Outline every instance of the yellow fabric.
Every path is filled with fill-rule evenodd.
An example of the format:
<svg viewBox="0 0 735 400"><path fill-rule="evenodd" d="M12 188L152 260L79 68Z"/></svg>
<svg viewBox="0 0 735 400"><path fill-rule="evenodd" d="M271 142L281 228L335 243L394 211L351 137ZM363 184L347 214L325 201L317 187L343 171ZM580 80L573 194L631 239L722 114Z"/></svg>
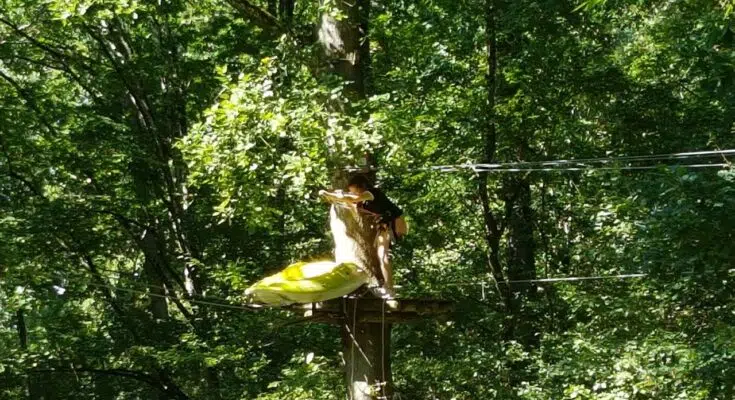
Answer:
<svg viewBox="0 0 735 400"><path fill-rule="evenodd" d="M290 265L280 272L260 280L247 289L245 294L251 298L253 302L269 305L284 305L294 303L308 303L324 301L330 299L344 296L354 291L368 281L369 275L353 263L342 263L338 264L332 261L319 261L310 263L300 262Z"/></svg>

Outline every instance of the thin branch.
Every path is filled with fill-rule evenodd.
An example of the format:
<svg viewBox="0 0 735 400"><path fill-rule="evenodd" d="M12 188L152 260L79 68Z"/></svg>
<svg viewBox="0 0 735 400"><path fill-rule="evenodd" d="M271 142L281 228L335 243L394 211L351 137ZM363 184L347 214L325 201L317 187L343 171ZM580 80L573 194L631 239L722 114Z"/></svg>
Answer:
<svg viewBox="0 0 735 400"><path fill-rule="evenodd" d="M27 374L65 373L79 372L99 375L114 376L128 378L143 382L160 391L165 394L174 395L174 398L182 400L188 400L188 397L176 387L169 387L170 378L164 379L139 371L120 369L106 369L84 368L65 368L63 369L34 369L26 371Z"/></svg>
<svg viewBox="0 0 735 400"><path fill-rule="evenodd" d="M144 230L150 227L138 221L127 217L123 215L118 212L111 210L99 208L92 208L88 210L92 213L108 215L111 216L121 224L125 229L129 231L134 235L132 231L132 225L140 229Z"/></svg>
<svg viewBox="0 0 735 400"><path fill-rule="evenodd" d="M92 258L89 254L83 253L79 256L82 262L89 270L92 274L94 278L97 282L101 284L105 284L106 282L103 278ZM115 300L114 292L109 289L102 292L107 299L115 311L121 316L125 316L125 313L122 308ZM71 250L67 247L67 251Z"/></svg>
<svg viewBox="0 0 735 400"><path fill-rule="evenodd" d="M10 84L16 91L19 97L24 100L27 106L36 113L39 120L47 129L50 133L57 136L61 136L55 127L45 118L42 110L29 91L24 88L15 80L0 69L0 77Z"/></svg>
<svg viewBox="0 0 735 400"><path fill-rule="evenodd" d="M8 171L8 175L12 178L20 182L29 189L32 193L38 197L45 198L41 190L29 180L27 179L15 170L13 165L13 161L10 155L9 149L6 144L4 140L2 135L0 135L0 150L6 158L6 164Z"/></svg>
<svg viewBox="0 0 735 400"><path fill-rule="evenodd" d="M120 78L122 82L128 91L135 107L141 117L141 121L144 127L151 132L155 132L155 120L147 103L142 94L129 78L127 73L123 69L112 53L106 41L91 27L85 25L84 29L98 44L104 55ZM162 160L166 160L163 154L159 154ZM163 153L158 144L158 149L159 153Z"/></svg>
<svg viewBox="0 0 735 400"><path fill-rule="evenodd" d="M79 75L75 73L67 63L60 61L61 65L54 65L35 59L14 54L13 59L22 60L41 67L61 72L67 75L70 79L76 83L93 98L97 100L102 98L101 94L93 89L86 83L82 79Z"/></svg>
<svg viewBox="0 0 735 400"><path fill-rule="evenodd" d="M69 373L78 372L91 373L105 375L118 376L131 378L153 384L157 383L151 375L142 372L122 369L115 369L105 370L90 368L76 368L60 369L54 368L52 369L35 369L27 371L27 373Z"/></svg>
<svg viewBox="0 0 735 400"><path fill-rule="evenodd" d="M66 66L70 68L68 62L74 58L44 43L25 32L25 31L8 19L0 17L0 22L12 29L15 33L29 41L34 46L49 54L60 61ZM94 76L94 71L87 63L80 63L81 67ZM88 60L89 62L93 62L93 60ZM79 56L76 57L85 58Z"/></svg>

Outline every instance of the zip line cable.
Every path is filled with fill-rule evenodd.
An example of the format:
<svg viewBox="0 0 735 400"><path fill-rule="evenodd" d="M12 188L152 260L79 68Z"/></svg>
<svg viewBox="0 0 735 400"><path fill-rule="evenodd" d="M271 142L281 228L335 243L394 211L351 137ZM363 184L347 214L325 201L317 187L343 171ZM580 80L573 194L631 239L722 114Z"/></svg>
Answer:
<svg viewBox="0 0 735 400"><path fill-rule="evenodd" d="M663 154L579 159L563 159L547 161L522 161L502 163L475 163L438 165L429 167L427 169L442 172L454 172L462 170L471 170L477 172L491 172L496 171L513 172L536 171L570 171L593 170L635 170L656 169L663 166L672 167L706 168L725 167L733 165L724 158L730 156L735 156L735 149L703 151ZM710 158L721 158L726 162L712 163L653 165L630 165L606 166L617 163L625 163L630 164L651 161L674 160L701 160Z"/></svg>
<svg viewBox="0 0 735 400"><path fill-rule="evenodd" d="M196 304L242 311L256 311L268 309L269 308L256 304L247 304L241 305L222 302L216 302L197 299L191 299L162 294L152 293L144 291L110 285L95 283L87 283L87 285L97 287L110 289L116 291L138 294L150 297L164 298L188 302L192 304ZM629 274L604 275L590 276L581 276L514 280L510 280L496 281L500 284L529 283L544 283L577 282L607 280L616 280L639 279L649 277L649 273L633 273ZM483 299L485 296L485 288L496 282L493 278L491 281L453 282L443 283L442 286L455 287L463 287L478 286L482 287ZM684 272L673 277L680 277L694 275L694 272ZM281 307L280 310L291 311L300 311L300 308ZM735 269L728 269L727 273L731 274L735 273ZM396 288L401 288L401 286L396 286Z"/></svg>
<svg viewBox="0 0 735 400"><path fill-rule="evenodd" d="M569 277L547 278L512 280L505 280L497 281L491 277L490 281L472 282L452 282L443 284L446 286L483 286L496 283L501 284L532 283L544 283L567 282L602 280L616 279L619 280L642 278L649 276L649 274L643 273L634 273L630 274L605 275L591 276L579 276Z"/></svg>
<svg viewBox="0 0 735 400"><path fill-rule="evenodd" d="M647 155L625 156L602 157L574 159L563 159L543 161L520 161L497 163L458 164L461 166L466 165L472 165L483 166L487 168L492 168L512 166L531 165L545 166L564 165L595 164L607 164L619 162L635 162L654 161L678 159L699 159L717 157L735 156L735 149L727 149L725 150L713 150L689 152L671 153ZM435 167L439 168L444 166L440 165ZM454 165L445 165L449 167Z"/></svg>
<svg viewBox="0 0 735 400"><path fill-rule="evenodd" d="M215 302L212 302L204 300L190 299L166 295L147 292L133 289L117 287L117 286L94 283L88 283L89 286L102 287L117 291L126 292L136 294L140 294L145 296L163 298L189 302L190 303L232 309L251 311L263 309L264 307L260 305L251 304L245 305L239 305Z"/></svg>
<svg viewBox="0 0 735 400"><path fill-rule="evenodd" d="M505 280L497 281L491 277L489 281L453 282L443 283L444 286L462 287L465 286L481 286L484 292L485 287L496 283L500 284L535 283L547 283L588 281L618 279L618 280L641 278L647 277L650 274L642 273L632 273L630 274L602 275L592 276L580 276L515 280ZM87 283L90 285L101 287L105 287L113 290L171 299L214 306L223 306L228 308L247 309L257 309L262 307L257 305L241 306L229 304L228 300L220 297L210 296L205 297L197 296L194 299L154 293L143 291L143 289L166 289L161 286L148 284L141 282L127 282L137 287L137 289L126 288L122 288L118 286L95 283ZM118 271L104 270L116 274L121 274ZM729 269L728 273L734 273L735 269ZM681 276L690 275L693 273L682 273ZM207 299L219 301L215 302L201 299ZM399 284L395 286L399 289L402 288Z"/></svg>
<svg viewBox="0 0 735 400"><path fill-rule="evenodd" d="M97 270L106 272L114 276L112 278L135 287L139 293L143 293L147 294L149 292L142 292L142 290L151 289L171 291L168 285L165 286L142 282L134 280L135 274L101 268L98 267ZM191 302L193 300L199 299L218 300L225 304L229 301L225 298L214 296L209 296L193 295L194 299L178 297L171 295L162 295L153 293L152 296L164 296L168 298L187 301ZM119 286L109 286L109 288L119 288ZM91 285L101 285L97 283L88 283ZM142 275L138 275L139 278Z"/></svg>
<svg viewBox="0 0 735 400"><path fill-rule="evenodd" d="M607 170L611 171L622 170L649 170L665 168L724 168L732 165L729 163L709 163L705 164L667 164L645 165L596 166L571 166L553 167L533 166L535 165L512 167L508 166L485 164L470 164L450 165L430 167L431 170L441 172L456 172L466 170L477 172L534 172L565 171L588 171Z"/></svg>
<svg viewBox="0 0 735 400"><path fill-rule="evenodd" d="M501 284L532 283L547 283L570 282L609 280L621 280L646 278L652 275L648 273L632 273L628 274L603 275L589 276L578 276L566 277L546 278L496 281L494 278L490 277L490 280L466 282L453 282L443 283L440 285L447 286L459 287L476 286L487 287L496 283ZM669 276L676 278L694 275L694 272L682 272L682 273ZM735 269L729 269L726 271L729 275L735 273Z"/></svg>
<svg viewBox="0 0 735 400"><path fill-rule="evenodd" d="M663 165L641 166L600 167L576 167L554 168L498 168L486 169L482 167L478 167L477 164L473 165L469 164L455 167L451 167L433 168L441 172L456 172L464 169L468 169L474 172L483 172L487 173L500 172L531 172L570 171L587 171L608 170L612 171L621 170L648 170L659 169ZM730 164L724 163L716 163L714 164L689 164L667 165L665 167L674 168L724 168L730 166Z"/></svg>
<svg viewBox="0 0 735 400"><path fill-rule="evenodd" d="M171 291L167 283L165 287L161 284L158 285L147 282L143 282L139 280L145 277L145 273L142 271L138 272L130 271L122 271L104 268L102 267L96 267L96 271L103 271L107 273L102 276L109 274L109 278L120 281L135 287L140 290L151 289ZM195 295L188 297L178 297L171 295L166 295L168 298L192 302L191 297L194 297L194 300L198 299L206 301L211 300L220 301L224 304L230 302L226 298L208 295L209 296ZM176 286L175 282L169 282L172 288ZM64 278L68 278L70 277L64 274ZM153 294L159 296L163 295Z"/></svg>
<svg viewBox="0 0 735 400"><path fill-rule="evenodd" d="M726 156L735 156L735 149L727 149L648 155L611 157L603 158L565 159L546 161L524 161L501 163L488 163L441 165L426 167L430 170L442 172L455 172L463 170L471 170L475 172L533 172L603 170L644 170L657 169L663 167L712 168L732 167L731 162L698 164L660 165L634 165L604 166L607 164L622 162L632 163L647 161L676 160L686 160L718 157L727 162ZM507 281L498 281L497 284L526 283L536 283L589 280L640 278L647 274L627 274L606 276L553 278ZM91 283L90 285L105 286L112 289L126 291L148 295L169 298L210 305L219 305L249 309L248 307L234 306L223 303L215 303L204 300L196 300L115 287ZM128 272L99 268L97 269L116 275L119 280L126 275L132 278L142 276L140 272ZM162 287L141 282L134 283L149 288L163 289ZM468 285L485 285L489 282L473 282ZM588 164L602 164L603 166L592 166ZM357 168L346 168L350 170L361 170ZM226 302L227 300L208 297Z"/></svg>
<svg viewBox="0 0 735 400"><path fill-rule="evenodd" d="M697 159L714 157L735 156L735 149L728 149L724 150L700 151L692 152L672 153L648 155L606 157L575 159L563 159L547 161L520 161L503 163L485 164L476 164L490 167L499 166L537 165L548 166L568 164L581 164L627 162L654 161L676 159Z"/></svg>

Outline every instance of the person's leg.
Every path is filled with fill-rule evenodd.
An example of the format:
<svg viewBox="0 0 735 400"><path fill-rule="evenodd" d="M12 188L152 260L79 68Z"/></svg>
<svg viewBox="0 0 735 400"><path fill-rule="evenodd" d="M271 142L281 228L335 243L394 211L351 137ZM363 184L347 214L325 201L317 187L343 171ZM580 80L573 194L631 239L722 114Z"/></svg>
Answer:
<svg viewBox="0 0 735 400"><path fill-rule="evenodd" d="M377 254L380 262L384 283L384 287L387 292L392 295L394 294L393 281L392 269L389 251L391 242L390 237L390 233L386 228L378 233L377 242Z"/></svg>

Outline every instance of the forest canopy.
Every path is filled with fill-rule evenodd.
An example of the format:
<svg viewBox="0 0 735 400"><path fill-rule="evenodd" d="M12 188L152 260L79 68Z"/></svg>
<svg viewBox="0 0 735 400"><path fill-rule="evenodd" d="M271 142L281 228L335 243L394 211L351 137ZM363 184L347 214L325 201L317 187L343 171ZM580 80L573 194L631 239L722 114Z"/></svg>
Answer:
<svg viewBox="0 0 735 400"><path fill-rule="evenodd" d="M396 246L393 261L400 298L450 299L456 305L452 318L394 325L391 336L393 385L396 399L732 399L735 394L735 171L730 164L735 146L735 2L731 0L577 1L480 0L356 1L235 0L3 0L0 11L0 399L345 399L339 328L303 320L293 310L248 308L243 293L250 284L294 262L329 258L332 251L327 206L316 193L333 185L335 172L361 165L369 155L381 187L406 213L411 233ZM431 168L483 164L485 168Z"/></svg>

